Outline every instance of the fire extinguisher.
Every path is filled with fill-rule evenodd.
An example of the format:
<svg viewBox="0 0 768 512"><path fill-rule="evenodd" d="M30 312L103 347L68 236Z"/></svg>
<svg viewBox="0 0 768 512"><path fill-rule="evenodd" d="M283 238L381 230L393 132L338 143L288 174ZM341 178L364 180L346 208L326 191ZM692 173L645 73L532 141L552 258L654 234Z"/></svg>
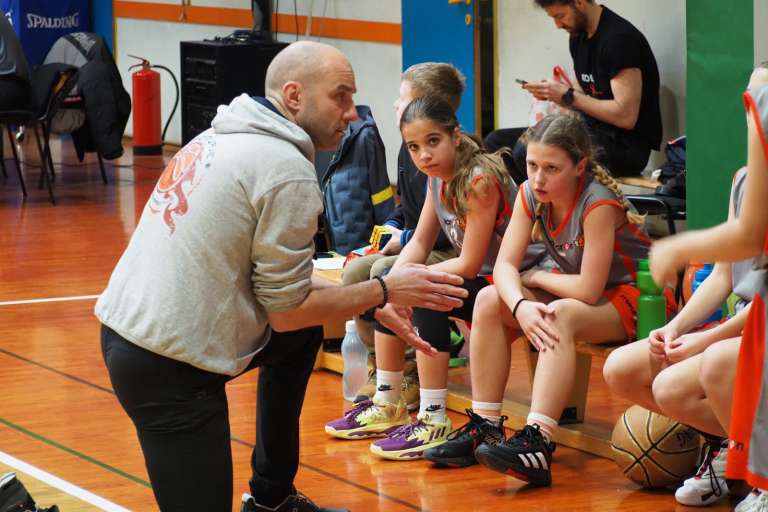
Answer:
<svg viewBox="0 0 768 512"><path fill-rule="evenodd" d="M179 86L176 78L170 69L161 65L152 65L147 59L133 55L127 55L142 62L129 67L129 71L135 68L141 68L132 74L133 108L133 151L135 155L160 155L167 130L178 106L179 98ZM153 68L159 68L169 73L174 83L176 91L176 99L170 115L161 133L161 99L160 76Z"/></svg>

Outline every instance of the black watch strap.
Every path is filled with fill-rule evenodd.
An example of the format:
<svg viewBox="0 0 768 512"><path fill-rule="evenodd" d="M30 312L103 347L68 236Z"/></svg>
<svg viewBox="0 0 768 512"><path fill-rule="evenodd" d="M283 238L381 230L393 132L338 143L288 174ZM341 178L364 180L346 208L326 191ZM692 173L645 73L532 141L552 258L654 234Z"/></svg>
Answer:
<svg viewBox="0 0 768 512"><path fill-rule="evenodd" d="M568 107L572 106L574 102L574 95L575 91L574 88L570 87L563 95L561 99L563 105L567 106Z"/></svg>

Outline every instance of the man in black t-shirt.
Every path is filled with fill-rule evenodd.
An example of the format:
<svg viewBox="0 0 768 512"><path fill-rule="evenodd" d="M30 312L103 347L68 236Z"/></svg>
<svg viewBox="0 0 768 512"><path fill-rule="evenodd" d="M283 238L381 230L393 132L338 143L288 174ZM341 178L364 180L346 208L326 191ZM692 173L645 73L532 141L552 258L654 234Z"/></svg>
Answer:
<svg viewBox="0 0 768 512"><path fill-rule="evenodd" d="M522 87L539 99L552 101L561 106L582 113L595 143L603 152L601 160L615 176L638 176L646 165L651 149L660 149L662 129L659 101L659 73L656 61L649 44L641 32L628 21L593 0L534 0L553 19L557 27L570 33L570 49L577 80L577 87L569 89L566 85L550 80L526 83Z"/></svg>

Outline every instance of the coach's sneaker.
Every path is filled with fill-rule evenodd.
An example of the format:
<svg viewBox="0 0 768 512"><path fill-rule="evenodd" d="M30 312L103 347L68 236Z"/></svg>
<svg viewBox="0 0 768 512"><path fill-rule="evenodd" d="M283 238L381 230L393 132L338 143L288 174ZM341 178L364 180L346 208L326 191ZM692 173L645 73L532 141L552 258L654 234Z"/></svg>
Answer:
<svg viewBox="0 0 768 512"><path fill-rule="evenodd" d="M478 462L494 470L514 477L536 486L551 486L551 466L552 454L555 449L555 443L546 441L540 431L539 426L534 424L525 426L522 430L516 432L508 439L495 444L482 443L474 452Z"/></svg>
<svg viewBox="0 0 768 512"><path fill-rule="evenodd" d="M295 493L288 496L279 504L274 507L270 507L257 503L251 494L245 493L242 496L241 507L240 512L348 512L348 509L336 508L327 508L319 507L307 497L296 490Z"/></svg>
<svg viewBox="0 0 768 512"><path fill-rule="evenodd" d="M389 433L384 439L373 442L370 448L371 452L383 458L394 460L412 460L422 458L424 451L444 443L452 429L451 420L446 416L443 422L433 420L428 414L421 418L417 418L411 422Z"/></svg>
<svg viewBox="0 0 768 512"><path fill-rule="evenodd" d="M332 436L344 439L363 439L373 437L380 437L401 426L409 423L410 419L405 405L402 400L395 404L383 402L378 404L370 399L356 404L351 409L345 413L344 417L327 423L324 430Z"/></svg>
<svg viewBox="0 0 768 512"><path fill-rule="evenodd" d="M447 438L446 442L436 447L424 451L424 458L440 466L459 467L465 467L478 464L474 454L475 449L483 442L493 444L504 440L503 422L508 418L502 415L500 424L497 425L476 414L470 409L466 409L469 420L460 428L450 433Z"/></svg>
<svg viewBox="0 0 768 512"><path fill-rule="evenodd" d="M60 512L56 504L49 508L41 508L37 506L34 500L25 488L23 484L17 479L16 474L11 472L4 475L0 476L0 512Z"/></svg>
<svg viewBox="0 0 768 512"><path fill-rule="evenodd" d="M682 485L675 493L676 502L689 506L704 506L709 505L727 496L728 490L725 475L727 456L727 441L716 440L707 442L704 447L704 454L702 462L695 476L685 480Z"/></svg>
<svg viewBox="0 0 768 512"><path fill-rule="evenodd" d="M757 488L755 488L750 494L735 507L734 512L768 512L768 492Z"/></svg>
<svg viewBox="0 0 768 512"><path fill-rule="evenodd" d="M406 404L408 411L414 411L419 408L420 400L420 389L417 368L415 360L407 360L404 367L404 374L402 388L402 398ZM357 392L354 402L357 403L367 400L372 400L377 390L377 385L376 372L375 369L369 372L368 380Z"/></svg>

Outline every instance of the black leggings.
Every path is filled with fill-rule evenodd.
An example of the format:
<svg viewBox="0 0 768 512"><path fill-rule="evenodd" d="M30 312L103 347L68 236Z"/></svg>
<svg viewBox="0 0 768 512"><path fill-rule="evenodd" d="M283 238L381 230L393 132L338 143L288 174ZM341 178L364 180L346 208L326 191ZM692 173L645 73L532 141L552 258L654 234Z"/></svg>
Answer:
<svg viewBox="0 0 768 512"><path fill-rule="evenodd" d="M448 317L455 318L471 322L476 297L482 288L486 287L489 283L485 277L478 277L471 280L465 279L462 287L470 293L464 300L462 306L447 312L436 311L428 309L414 308L413 315L413 322L418 331L421 338L429 343L440 352L449 352L451 348L451 322ZM378 321L375 325L375 330L386 334L395 335Z"/></svg>
<svg viewBox="0 0 768 512"><path fill-rule="evenodd" d="M224 385L234 377L209 372L146 350L126 340L106 326L102 326L102 351L117 398L135 425L154 493L161 511L206 512L230 512L232 504L233 476L228 406ZM311 328L298 331L273 334L267 346L258 353L244 372L259 367L256 427L256 443L252 455L251 493L259 503L275 505L291 493L299 459L299 418L307 385L322 338L322 328Z"/></svg>

